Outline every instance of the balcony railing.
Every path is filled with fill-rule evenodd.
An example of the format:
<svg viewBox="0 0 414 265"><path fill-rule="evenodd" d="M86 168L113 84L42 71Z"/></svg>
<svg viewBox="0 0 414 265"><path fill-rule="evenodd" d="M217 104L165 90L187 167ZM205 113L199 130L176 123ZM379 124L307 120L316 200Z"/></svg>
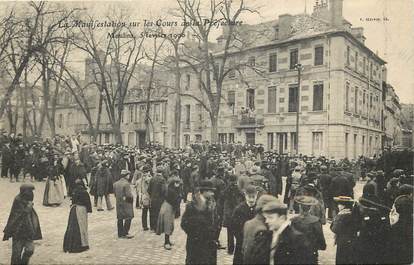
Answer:
<svg viewBox="0 0 414 265"><path fill-rule="evenodd" d="M264 127L264 119L262 118L257 117L257 115L252 114L248 113L250 114L242 114L238 115L237 119L234 120L233 123L234 124L236 128L241 128L239 129L246 128L259 128Z"/></svg>

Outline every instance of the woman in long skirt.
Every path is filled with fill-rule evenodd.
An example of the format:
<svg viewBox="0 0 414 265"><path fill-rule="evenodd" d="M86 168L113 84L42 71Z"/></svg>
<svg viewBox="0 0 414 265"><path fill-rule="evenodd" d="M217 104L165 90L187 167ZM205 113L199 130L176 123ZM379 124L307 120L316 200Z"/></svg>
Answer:
<svg viewBox="0 0 414 265"><path fill-rule="evenodd" d="M158 235L165 234L164 248L167 250L171 250L171 246L170 237L172 235L174 228L174 221L176 214L176 210L179 206L180 198L180 179L177 177L171 177L168 181L165 199L161 206L157 222L156 233Z"/></svg>
<svg viewBox="0 0 414 265"><path fill-rule="evenodd" d="M92 213L92 210L90 198L82 180L76 180L74 189L72 193L72 205L70 211L67 228L65 234L64 238L63 247L64 252L77 253L85 251L89 249L88 236L88 213Z"/></svg>
<svg viewBox="0 0 414 265"><path fill-rule="evenodd" d="M57 154L55 154L53 165L50 166L47 179L44 193L43 204L45 206L58 206L63 203L64 198L66 194L66 189L64 180L62 176L63 170L63 166Z"/></svg>

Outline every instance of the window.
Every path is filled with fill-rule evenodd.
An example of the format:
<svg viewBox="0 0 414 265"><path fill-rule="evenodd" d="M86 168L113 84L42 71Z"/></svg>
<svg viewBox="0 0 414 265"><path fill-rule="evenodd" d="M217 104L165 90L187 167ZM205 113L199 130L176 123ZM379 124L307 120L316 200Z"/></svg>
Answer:
<svg viewBox="0 0 414 265"><path fill-rule="evenodd" d="M362 155L365 155L365 136L362 136Z"/></svg>
<svg viewBox="0 0 414 265"><path fill-rule="evenodd" d="M234 143L234 133L229 133L229 143Z"/></svg>
<svg viewBox="0 0 414 265"><path fill-rule="evenodd" d="M370 94L370 108L374 107L373 106L373 96L374 95Z"/></svg>
<svg viewBox="0 0 414 265"><path fill-rule="evenodd" d="M159 104L155 104L154 107L154 121L157 122L160 120L160 106Z"/></svg>
<svg viewBox="0 0 414 265"><path fill-rule="evenodd" d="M163 107L162 112L162 122L165 123L167 118L167 103L163 103L165 104L162 104L162 109Z"/></svg>
<svg viewBox="0 0 414 265"><path fill-rule="evenodd" d="M66 122L67 124L65 125L72 125L73 124L72 117L72 112L69 112L68 114L68 118Z"/></svg>
<svg viewBox="0 0 414 265"><path fill-rule="evenodd" d="M273 86L268 88L268 113L276 113L277 106L276 105L276 101L277 91L276 86Z"/></svg>
<svg viewBox="0 0 414 265"><path fill-rule="evenodd" d="M298 49L294 49L290 51L290 69L295 69L295 68L298 63Z"/></svg>
<svg viewBox="0 0 414 265"><path fill-rule="evenodd" d="M323 105L324 99L323 101L324 93L323 85L322 83L320 84L315 84L313 87L313 111L319 111L323 110Z"/></svg>
<svg viewBox="0 0 414 265"><path fill-rule="evenodd" d="M146 109L145 105L140 105L139 114L139 121L140 123L144 123L144 118L146 114L145 113L145 109Z"/></svg>
<svg viewBox="0 0 414 265"><path fill-rule="evenodd" d="M110 134L108 133L104 133L104 143L109 143L110 138Z"/></svg>
<svg viewBox="0 0 414 265"><path fill-rule="evenodd" d="M255 66L255 57L254 56L250 56L248 59L248 66L253 67Z"/></svg>
<svg viewBox="0 0 414 265"><path fill-rule="evenodd" d="M185 110L186 116L185 125L188 130L190 127L190 116L191 114L190 109L190 105L185 105Z"/></svg>
<svg viewBox="0 0 414 265"><path fill-rule="evenodd" d="M184 134L184 142L185 146L188 146L190 143L190 135L186 134L185 136Z"/></svg>
<svg viewBox="0 0 414 265"><path fill-rule="evenodd" d="M347 46L346 60L348 67L350 64L350 48L351 47Z"/></svg>
<svg viewBox="0 0 414 265"><path fill-rule="evenodd" d="M138 116L138 105L135 105L134 108L134 122L137 122Z"/></svg>
<svg viewBox="0 0 414 265"><path fill-rule="evenodd" d="M297 141L296 132L291 132L290 135L290 150L291 152L295 152L297 148Z"/></svg>
<svg viewBox="0 0 414 265"><path fill-rule="evenodd" d="M353 158L356 159L357 157L357 134L354 134L353 150Z"/></svg>
<svg viewBox="0 0 414 265"><path fill-rule="evenodd" d="M270 54L269 55L269 72L276 72L277 70L277 55L276 53L272 53Z"/></svg>
<svg viewBox="0 0 414 265"><path fill-rule="evenodd" d="M199 123L203 122L203 108L201 104L196 104L197 122L198 121ZM199 124L200 126L202 125L200 124Z"/></svg>
<svg viewBox="0 0 414 265"><path fill-rule="evenodd" d="M358 58L359 60L358 56L359 56L357 51L356 53L355 51L355 63L354 68L355 66L355 71L358 71Z"/></svg>
<svg viewBox="0 0 414 265"><path fill-rule="evenodd" d="M134 112L134 107L135 106L131 105L127 108L129 109L129 122L133 122Z"/></svg>
<svg viewBox="0 0 414 265"><path fill-rule="evenodd" d="M267 134L268 150L273 150L274 146L274 135L273 133L269 133Z"/></svg>
<svg viewBox="0 0 414 265"><path fill-rule="evenodd" d="M358 87L355 87L354 102L355 113L357 114L358 112L358 94L359 90Z"/></svg>
<svg viewBox="0 0 414 265"><path fill-rule="evenodd" d="M366 72L366 59L364 56L363 61L363 73L365 76Z"/></svg>
<svg viewBox="0 0 414 265"><path fill-rule="evenodd" d="M218 134L219 142L220 143L227 143L227 134L225 133L220 133Z"/></svg>
<svg viewBox="0 0 414 265"><path fill-rule="evenodd" d="M345 157L348 158L348 143L349 133L345 133Z"/></svg>
<svg viewBox="0 0 414 265"><path fill-rule="evenodd" d="M235 91L228 91L227 101L229 105L234 105L235 103Z"/></svg>
<svg viewBox="0 0 414 265"><path fill-rule="evenodd" d="M373 66L371 61L370 63L370 77L372 80L373 76Z"/></svg>
<svg viewBox="0 0 414 265"><path fill-rule="evenodd" d="M321 154L323 150L323 133L321 132L313 132L312 135L312 154L315 155L321 155Z"/></svg>
<svg viewBox="0 0 414 265"><path fill-rule="evenodd" d="M289 88L289 98L288 111L291 112L297 112L298 110L298 87L296 86L292 86L290 87Z"/></svg>
<svg viewBox="0 0 414 265"><path fill-rule="evenodd" d="M191 81L191 76L190 74L186 74L186 83L185 90L189 90L190 89Z"/></svg>
<svg viewBox="0 0 414 265"><path fill-rule="evenodd" d="M350 90L350 86L348 82L346 83L345 94L346 94L345 97L345 110L348 111L349 111L349 102Z"/></svg>
<svg viewBox="0 0 414 265"><path fill-rule="evenodd" d="M315 47L315 51L314 64L315 66L322 65L323 65L324 55L324 50L323 46L317 46L319 47Z"/></svg>
<svg viewBox="0 0 414 265"><path fill-rule="evenodd" d="M58 127L61 128L63 127L63 114L59 114L58 119Z"/></svg>
<svg viewBox="0 0 414 265"><path fill-rule="evenodd" d="M247 93L246 98L247 108L251 109L249 110L254 110L255 108L255 93L254 89L247 89Z"/></svg>

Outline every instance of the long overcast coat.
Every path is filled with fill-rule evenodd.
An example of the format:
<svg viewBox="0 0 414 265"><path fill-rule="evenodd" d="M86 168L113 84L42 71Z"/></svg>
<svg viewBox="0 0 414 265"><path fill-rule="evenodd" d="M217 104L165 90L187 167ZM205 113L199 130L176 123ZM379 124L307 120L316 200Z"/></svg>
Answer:
<svg viewBox="0 0 414 265"><path fill-rule="evenodd" d="M116 199L116 203L117 219L131 219L134 217L133 206L133 195L131 189L130 184L125 178L121 178L121 179L114 183L114 192Z"/></svg>

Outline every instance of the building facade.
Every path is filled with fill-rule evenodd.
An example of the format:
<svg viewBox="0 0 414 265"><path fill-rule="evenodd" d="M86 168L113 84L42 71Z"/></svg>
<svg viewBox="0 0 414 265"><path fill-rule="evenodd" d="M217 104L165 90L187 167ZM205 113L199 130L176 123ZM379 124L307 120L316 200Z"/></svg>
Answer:
<svg viewBox="0 0 414 265"><path fill-rule="evenodd" d="M223 87L225 91L219 114L219 140L229 142L238 142L264 145L269 150L276 150L281 153L296 153L296 112L299 106L299 134L298 153L339 158L343 157L356 158L361 155L372 156L381 152L383 129L383 70L385 62L364 45L363 28L352 28L349 22L342 18L342 0L333 0L328 3L317 4L312 15L281 15L278 20L252 26L248 25L245 34L254 39L254 44L243 52L233 54L228 60L233 61L243 61L264 71L265 75L258 75L247 68L226 77ZM188 125L183 131L183 143L204 139L209 140L209 123L203 119L205 115L197 102L189 98L183 101L189 117L185 115ZM297 63L302 65L300 88L299 89ZM197 82L193 82L192 93L198 93ZM247 31L252 27L259 29L258 35ZM185 81L191 80L191 72L184 75ZM190 115L194 109L196 115Z"/></svg>

